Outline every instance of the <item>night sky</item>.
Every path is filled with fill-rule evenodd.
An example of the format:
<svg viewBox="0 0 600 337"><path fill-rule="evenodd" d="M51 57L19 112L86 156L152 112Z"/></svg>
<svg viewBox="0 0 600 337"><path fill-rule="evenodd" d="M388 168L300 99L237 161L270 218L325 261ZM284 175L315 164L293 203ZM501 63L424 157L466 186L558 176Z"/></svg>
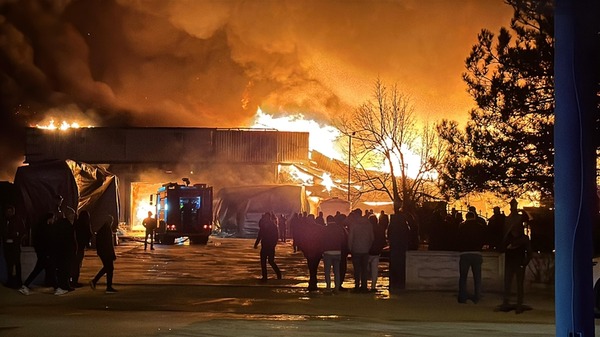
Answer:
<svg viewBox="0 0 600 337"><path fill-rule="evenodd" d="M461 78L465 60L482 27L497 33L500 26L509 26L512 9L500 0L286 1L240 1L228 0L168 1L100 0L68 1L0 0L0 96L1 122L0 154L3 164L0 170L0 180L12 180L14 169L22 159L21 135L14 127L47 122L50 117L99 126L169 126L236 127L251 125L258 106L265 112L276 115L300 113L327 124L331 115L354 108L370 98L374 81L379 77L388 84L397 83L400 91L411 96L417 115L435 120L441 117L464 121L473 103Z"/></svg>

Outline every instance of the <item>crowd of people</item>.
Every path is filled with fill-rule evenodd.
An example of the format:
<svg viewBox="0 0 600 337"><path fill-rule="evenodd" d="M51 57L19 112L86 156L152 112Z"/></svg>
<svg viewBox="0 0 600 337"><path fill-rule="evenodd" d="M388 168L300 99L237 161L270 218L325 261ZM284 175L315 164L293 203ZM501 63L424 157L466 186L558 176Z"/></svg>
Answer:
<svg viewBox="0 0 600 337"><path fill-rule="evenodd" d="M275 261L275 250L278 242L285 242L291 236L294 252L301 251L305 258L309 273L308 291L317 290L319 264L323 261L326 290L331 292L346 291L343 285L346 278L349 256L353 267L354 292L371 292L377 289L380 257L385 247L389 247L389 290L405 288L406 251L416 249L411 228L416 226L415 219L400 210L390 216L383 211L376 215L372 210L366 211L355 209L347 215L338 211L335 215L295 213L289 218L269 212L264 213L259 223L259 229L254 248L260 244L261 282L268 282L267 263L271 266L277 278L282 279L282 273ZM115 293L112 282L116 257L113 239L113 219L110 215L93 230L89 212L83 210L78 214L70 207L47 213L39 224L31 227L31 240L37 259L35 266L23 283L21 277L20 246L26 230L22 220L15 215L15 206L7 205L0 221L0 234L7 270L7 285L27 295L31 292L30 285L45 270L45 283L55 289L54 295L63 295L82 286L79 277L86 249L94 237L97 254L102 262L103 267L88 284L94 290L102 276L106 275L106 293ZM512 199L510 215L506 216L495 207L493 216L487 221L478 215L475 207L469 207L465 221L454 211L447 215L438 212L439 227L431 232L443 237L430 236L429 249L459 251L459 273L458 302L463 303L470 301L477 303L481 297L482 250L491 249L505 253L504 301L497 309L523 311L525 269L531 257L531 245L522 225L528 220L518 209L517 201ZM144 249L147 249L147 237L152 235L155 225L150 213L144 223L146 230ZM512 282L516 277L517 304L510 304ZM467 284L468 273L472 271L474 290L469 294ZM149 246L154 249L152 239Z"/></svg>
<svg viewBox="0 0 600 337"><path fill-rule="evenodd" d="M295 252L300 250L305 257L309 273L308 291L317 290L318 269L322 259L324 265L326 289L333 292L348 290L342 286L346 276L348 256L352 257L355 284L354 291L359 292L375 291L379 272L379 259L383 250L387 245L387 239L386 235L390 221L389 216L383 211L377 216L371 211L356 209L347 215L340 212L326 217L321 211L318 215L303 213L295 213L288 219L284 216L277 216L271 212L264 213L259 223L259 231L254 247L261 243L261 264L262 276L261 281L267 282L267 261L273 268L279 280L282 276L281 272L274 260L275 248L279 237L284 243L289 232Z"/></svg>
<svg viewBox="0 0 600 337"><path fill-rule="evenodd" d="M24 223L15 213L15 206L6 204L0 218L0 233L6 265L7 286L18 290L21 294L28 295L32 292L31 285L38 276L44 271L44 284L54 288L54 294L60 296L83 286L80 280L80 273L86 250L91 244L93 237L95 240L97 253L103 263L103 268L89 284L94 289L101 276L107 274L107 294L116 292L112 285L113 262L116 258L113 243L112 216L108 216L101 224L94 234L89 211L83 210L78 213L71 207L59 207L56 211L46 213L38 224L31 227L31 233L27 233ZM30 234L32 243L36 256L36 261L33 269L23 283L22 277L21 258L21 244L24 238Z"/></svg>
<svg viewBox="0 0 600 337"><path fill-rule="evenodd" d="M383 211L377 215L370 211L355 209L347 215L338 212L325 218L323 214L294 213L286 222L271 212L265 213L259 223L259 232L254 247L261 243L261 259L262 281L267 282L267 260L280 280L283 276L275 261L275 249L278 239L292 234L294 252L301 251L305 257L309 273L308 291L317 290L318 270L322 259L326 290L334 292L347 290L342 286L346 276L348 256L353 264L354 292L376 292L380 257L385 247L389 246L389 280L390 290L405 288L406 251L418 248L414 245L413 230L415 219L401 211L390 216ZM505 253L504 301L497 309L501 311L515 310L519 314L528 308L524 305L524 280L526 267L531 257L531 245L524 226L528 219L518 208L517 202L513 199L510 204L511 210L508 216L501 213L499 207L495 207L493 216L486 220L478 214L476 208L471 205L464 219L455 209L448 215L438 212L437 236L430 237L429 250L459 251L459 282L457 299L459 303L478 303L481 298L483 251L487 249ZM511 304L512 284L516 277L517 299L516 304ZM469 270L473 276L473 292L469 292L467 288Z"/></svg>

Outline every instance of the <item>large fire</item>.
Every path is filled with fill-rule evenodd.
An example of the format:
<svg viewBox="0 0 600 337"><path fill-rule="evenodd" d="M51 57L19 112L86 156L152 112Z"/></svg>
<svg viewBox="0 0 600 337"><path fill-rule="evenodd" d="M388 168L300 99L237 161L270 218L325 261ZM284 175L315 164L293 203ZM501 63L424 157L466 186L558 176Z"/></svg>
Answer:
<svg viewBox="0 0 600 337"><path fill-rule="evenodd" d="M309 133L309 149L317 151L331 158L342 160L343 158L340 146L336 141L340 135L340 131L335 127L312 120L306 119L304 115L300 114L287 116L276 118L263 112L260 107L258 108L252 128L272 128L281 131L296 131Z"/></svg>
<svg viewBox="0 0 600 337"><path fill-rule="evenodd" d="M271 128L283 131L300 131L309 133L309 149L317 151L331 158L346 161L347 158L342 149L348 145L341 143L340 137L341 133L338 129L330 125L305 118L302 114L293 115L276 118L263 112L259 106L256 113L253 128ZM405 165L408 177L416 177L421 167L421 158L406 148L403 148ZM390 172L389 163L386 162L381 165L376 167L368 167L366 168L385 172ZM400 172L399 159L393 163L395 172ZM299 180L307 180L302 178Z"/></svg>
<svg viewBox="0 0 600 337"><path fill-rule="evenodd" d="M48 122L45 124L37 124L34 126L40 129L51 130L62 130L62 131L70 129L75 129L83 127L79 122L68 122L64 120L60 123L56 123L54 119L50 118ZM90 125L86 126L84 126L89 128L94 127Z"/></svg>
<svg viewBox="0 0 600 337"><path fill-rule="evenodd" d="M156 207L152 202L151 196L155 195L161 184L157 183L139 182L131 182L131 208L132 212L130 215L131 230L136 231L143 231L145 230L141 222L148 216L148 212L156 213Z"/></svg>

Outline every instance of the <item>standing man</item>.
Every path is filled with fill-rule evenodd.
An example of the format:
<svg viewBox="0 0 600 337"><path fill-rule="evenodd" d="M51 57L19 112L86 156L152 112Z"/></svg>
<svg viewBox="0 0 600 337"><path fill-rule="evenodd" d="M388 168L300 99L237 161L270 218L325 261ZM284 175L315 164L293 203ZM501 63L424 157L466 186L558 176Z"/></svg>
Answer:
<svg viewBox="0 0 600 337"><path fill-rule="evenodd" d="M377 217L373 214L369 216L369 220L372 225L374 237L372 244L369 251L369 265L371 284L370 291L375 292L376 290L377 282L379 270L379 264L380 256L387 242L386 243L385 229L384 225L379 223Z"/></svg>
<svg viewBox="0 0 600 337"><path fill-rule="evenodd" d="M314 215L311 214L306 217L302 216L303 222L300 226L301 230L296 232L295 242L297 241L298 249L302 251L306 259L309 273L308 291L318 291L317 280L318 267L322 258L323 253L322 238L325 227L317 224Z"/></svg>
<svg viewBox="0 0 600 337"><path fill-rule="evenodd" d="M468 209L471 212L475 215L475 219L482 225L485 227L486 225L487 227L487 223L485 219L479 215L478 214L475 206L469 206Z"/></svg>
<svg viewBox="0 0 600 337"><path fill-rule="evenodd" d="M6 205L4 212L4 218L2 221L0 229L0 236L3 248L4 256L6 264L7 282L7 286L12 288L19 289L22 285L22 273L20 256L21 252L20 246L22 237L24 236L25 228L23 221L15 215L15 207L12 205Z"/></svg>
<svg viewBox="0 0 600 337"><path fill-rule="evenodd" d="M394 214L391 215L390 222L387 232L387 238L390 246L389 279L389 283L390 291L404 289L406 284L406 253L408 249L408 242L409 230L407 220L402 210L396 210Z"/></svg>
<svg viewBox="0 0 600 337"><path fill-rule="evenodd" d="M349 225L347 221L347 215L338 211L334 217L334 221L339 224L344 228L345 232L345 239L342 248L341 252L340 269L340 285L338 289L340 291L347 291L347 288L342 287L344 283L347 271L348 257L350 253L348 247L348 237Z"/></svg>
<svg viewBox="0 0 600 337"><path fill-rule="evenodd" d="M293 214L289 221L289 225L292 238L292 242L293 250L294 254L298 249L297 244L298 236L298 232L301 231L300 225L300 221L301 221L298 213L293 213Z"/></svg>
<svg viewBox="0 0 600 337"><path fill-rule="evenodd" d="M75 235L77 244L76 253L76 257L73 264L72 273L72 282L71 286L74 288L80 288L82 285L79 281L80 272L85 255L85 249L89 246L92 235L91 224L91 219L89 211L85 210L81 210L74 224Z"/></svg>
<svg viewBox="0 0 600 337"><path fill-rule="evenodd" d="M285 214L281 213L278 218L278 227L280 240L285 243L287 240L287 230L288 232L287 226L289 225L288 220Z"/></svg>
<svg viewBox="0 0 600 337"><path fill-rule="evenodd" d="M502 311L509 311L514 309L517 314L521 314L524 310L530 308L523 305L524 297L524 281L526 268L531 257L532 251L529 237L525 234L524 227L524 223L528 220L527 216L519 212L518 207L518 202L513 198L510 203L510 213L506 219L506 225L509 226L502 245L502 249L505 253L504 292L503 303L495 310ZM512 281L516 276L517 287L517 302L516 306L510 304Z"/></svg>
<svg viewBox="0 0 600 337"><path fill-rule="evenodd" d="M157 227L157 223L156 219L152 217L152 212L148 210L148 217L143 220L142 224L145 228L145 232L144 249L146 252L147 248L148 240L148 236L150 236L150 242L151 250L154 250L153 246L154 238L154 233Z"/></svg>
<svg viewBox="0 0 600 337"><path fill-rule="evenodd" d="M261 281L266 283L267 279L267 269L266 265L267 261L276 273L278 279L282 278L281 272L274 260L275 256L275 250L278 240L278 231L277 227L272 218L269 212L263 214L262 218L259 222L259 231L254 246L255 250L260 242L261 246L260 259L262 276Z"/></svg>
<svg viewBox="0 0 600 337"><path fill-rule="evenodd" d="M355 285L354 290L357 292L368 292L367 281L369 277L368 269L369 255L369 251L374 240L374 234L372 225L366 217L362 216L362 212L360 209L356 209L350 214L349 218L350 228L348 238L348 245L352 258L352 263L354 270L354 275Z"/></svg>
<svg viewBox="0 0 600 337"><path fill-rule="evenodd" d="M326 289L331 291L331 268L333 268L334 282L333 293L337 292L341 286L340 268L342 251L343 247L347 245L347 234L344 227L340 224L336 223L333 216L329 215L326 219L326 224L322 238L322 243L324 267Z"/></svg>
<svg viewBox="0 0 600 337"><path fill-rule="evenodd" d="M458 303L466 303L468 298L477 304L481 297L481 268L483 260L481 251L485 241L485 227L476 219L476 215L472 212L467 212L466 219L459 227L458 232L458 247L460 252L459 267L459 286ZM466 288L469 269L472 270L474 282L474 292L473 296L469 296Z"/></svg>
<svg viewBox="0 0 600 337"><path fill-rule="evenodd" d="M384 210L381 210L380 213L378 220L378 224L382 227L383 227L384 231L387 231L389 224L390 219L389 218L388 214L386 214Z"/></svg>
<svg viewBox="0 0 600 337"><path fill-rule="evenodd" d="M506 216L500 212L500 207L496 206L493 209L493 214L490 218L488 222L487 233L487 243L490 249L497 250L501 250L502 246Z"/></svg>
<svg viewBox="0 0 600 337"><path fill-rule="evenodd" d="M70 282L72 265L76 255L77 245L75 235L74 224L76 216L75 210L70 207L67 207L64 212L65 217L57 220L55 227L55 231L53 234L53 250L56 266L58 286L55 291L55 295L63 295L72 290Z"/></svg>

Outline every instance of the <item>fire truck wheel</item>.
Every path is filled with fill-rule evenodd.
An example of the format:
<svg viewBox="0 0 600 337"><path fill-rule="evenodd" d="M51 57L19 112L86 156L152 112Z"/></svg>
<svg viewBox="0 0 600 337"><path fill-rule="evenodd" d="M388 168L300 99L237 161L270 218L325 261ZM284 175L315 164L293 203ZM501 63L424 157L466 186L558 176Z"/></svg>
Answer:
<svg viewBox="0 0 600 337"><path fill-rule="evenodd" d="M171 245L175 244L175 237L171 236L164 236L161 241L162 244Z"/></svg>
<svg viewBox="0 0 600 337"><path fill-rule="evenodd" d="M208 237L206 236L191 236L190 239L190 243L193 244L207 244L208 240Z"/></svg>

